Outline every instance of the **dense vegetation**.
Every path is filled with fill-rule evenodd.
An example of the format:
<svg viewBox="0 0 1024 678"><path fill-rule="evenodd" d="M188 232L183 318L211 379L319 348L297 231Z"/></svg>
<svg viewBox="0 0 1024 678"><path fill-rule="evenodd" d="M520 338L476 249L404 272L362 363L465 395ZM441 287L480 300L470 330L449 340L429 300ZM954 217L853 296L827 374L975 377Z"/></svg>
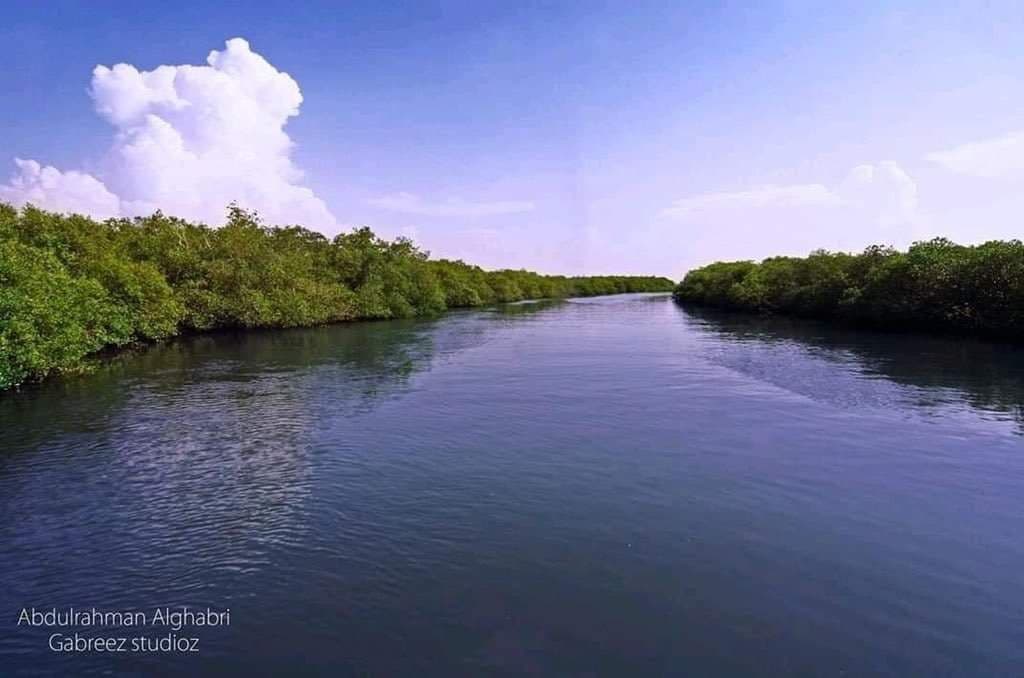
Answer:
<svg viewBox="0 0 1024 678"><path fill-rule="evenodd" d="M0 202L0 390L53 372L81 369L87 356L106 348L169 338L180 333L221 328L294 327L357 319L413 317L436 314L448 308L477 306L524 299L670 290L673 282L657 277L578 277L546 276L519 270L486 271L459 261L432 260L407 239L384 241L365 227L332 239L300 227L269 227L238 207L229 207L227 224L217 229L158 214L144 218L98 221L79 215L61 215L29 207L17 210Z"/></svg>
<svg viewBox="0 0 1024 678"><path fill-rule="evenodd" d="M858 255L818 251L805 258L775 257L756 263L748 261L715 263L689 272L673 293L676 301L723 308L841 320L884 328L921 329L1020 340L1024 339L1024 245L1019 241L994 241L976 246L961 246L941 238L913 244L906 253L875 245Z"/></svg>

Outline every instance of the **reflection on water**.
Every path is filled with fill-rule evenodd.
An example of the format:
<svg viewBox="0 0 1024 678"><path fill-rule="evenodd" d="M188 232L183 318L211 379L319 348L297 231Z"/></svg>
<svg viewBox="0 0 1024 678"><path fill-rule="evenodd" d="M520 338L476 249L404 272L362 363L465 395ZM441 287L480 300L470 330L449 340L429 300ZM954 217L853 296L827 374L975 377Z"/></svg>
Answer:
<svg viewBox="0 0 1024 678"><path fill-rule="evenodd" d="M701 353L714 362L813 399L840 405L904 410L910 416L952 416L966 409L987 419L1014 422L1024 434L1024 352L1014 345L961 338L859 331L815 321L762 316L688 307L681 315L687 326L703 335Z"/></svg>
<svg viewBox="0 0 1024 678"><path fill-rule="evenodd" d="M497 305L488 310L493 313L500 315L515 316L532 314L562 307L569 301L558 299L542 299L540 300L527 300Z"/></svg>
<svg viewBox="0 0 1024 678"><path fill-rule="evenodd" d="M193 337L107 360L93 374L39 385L0 397L0 513L19 519L0 521L0 540L8 563L46 561L36 576L7 579L9 601L94 605L99 599L109 609L170 605L203 605L203 588L223 578L245 577L272 565L272 551L308 540L312 467L318 428L333 418L349 416L406 389L413 373L428 366L443 335L427 323L393 322L274 332L222 333ZM22 652L39 645L36 635L26 635L11 649ZM89 585L68 586L87 571Z"/></svg>
<svg viewBox="0 0 1024 678"><path fill-rule="evenodd" d="M47 651L45 629L0 633L1 674L9 675L1014 675L1024 662L1021 518L1024 513L1024 459L1020 453L1021 360L1010 346L854 332L812 323L684 311L663 295L627 295L456 312L434 321L362 323L301 330L204 335L117 357L92 374L0 395L0 609L15 614L22 606L118 609L184 605L232 609L232 626L203 631L201 656L59 656Z"/></svg>

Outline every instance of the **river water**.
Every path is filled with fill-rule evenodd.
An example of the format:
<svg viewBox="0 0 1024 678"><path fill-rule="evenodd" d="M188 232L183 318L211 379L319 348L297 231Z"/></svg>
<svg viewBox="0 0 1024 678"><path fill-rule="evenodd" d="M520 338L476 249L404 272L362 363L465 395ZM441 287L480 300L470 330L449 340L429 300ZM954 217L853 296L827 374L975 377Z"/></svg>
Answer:
<svg viewBox="0 0 1024 678"><path fill-rule="evenodd" d="M369 675L1020 676L1024 669L1024 356L1013 346L853 331L813 323L682 310L665 295L628 295L453 313L435 321L363 323L302 330L200 336L119 357L90 374L0 395L0 675ZM50 635L165 637L171 629L19 627L21 609L152 610L168 606L231 611L229 626L183 628L176 635L199 638L197 653L80 653L49 650Z"/></svg>

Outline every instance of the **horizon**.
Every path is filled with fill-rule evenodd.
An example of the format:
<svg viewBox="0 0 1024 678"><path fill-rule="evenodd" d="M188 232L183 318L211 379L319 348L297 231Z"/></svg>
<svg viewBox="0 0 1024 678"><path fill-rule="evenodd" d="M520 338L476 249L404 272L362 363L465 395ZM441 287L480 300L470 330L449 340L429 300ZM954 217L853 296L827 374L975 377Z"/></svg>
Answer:
<svg viewBox="0 0 1024 678"><path fill-rule="evenodd" d="M331 236L365 224L383 238L408 237L435 258L458 259L489 269L525 269L563 275L659 274L678 280L687 270L715 261L807 254L814 249L855 252L875 243L903 248L916 240L944 237L966 244L1018 237L1019 184L1024 175L1024 126L1014 112L1021 93L1016 30L1024 17L1010 3L992 5L982 14L950 4L903 3L899 8L848 4L819 11L791 1L753 9L643 3L624 20L614 6L585 10L568 4L536 9L454 2L341 8L318 4L289 8L287 26L275 20L284 6L246 9L183 3L169 9L145 2L129 15L112 16L70 3L54 8L15 7L0 33L17 66L4 73L4 91L21 104L0 111L0 201L105 217L163 213L218 225L232 200L276 226L294 223Z"/></svg>

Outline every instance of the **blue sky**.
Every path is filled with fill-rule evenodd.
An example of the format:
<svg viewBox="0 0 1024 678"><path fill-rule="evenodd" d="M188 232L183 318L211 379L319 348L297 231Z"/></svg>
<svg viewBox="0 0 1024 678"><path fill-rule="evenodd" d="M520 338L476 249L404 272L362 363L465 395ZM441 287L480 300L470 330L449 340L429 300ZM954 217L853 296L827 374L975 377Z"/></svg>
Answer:
<svg viewBox="0 0 1024 678"><path fill-rule="evenodd" d="M152 207L214 221L226 194L278 221L302 221L330 233L364 223L389 236L407 234L439 256L460 257L490 267L524 267L552 272L652 272L678 277L689 267L717 259L805 253L817 247L854 250L878 241L904 246L914 239L942 235L969 242L1020 236L1017 219L1024 205L1024 126L1021 33L1024 11L1012 3L751 3L747 6L673 2L147 3L52 3L7 6L0 30L0 88L9 104L0 108L0 178L13 175L0 197L60 209L131 214ZM94 66L127 63L142 73L163 65L205 65L211 49L222 52L226 66L265 58L267 79L286 72L301 91L301 104L263 119L263 109L293 95L280 77L273 92L241 87L254 97L252 107L209 91L189 103L194 117L157 107L189 152L201 110L220 119L215 129L239 142L190 154L187 172L155 156L138 159L139 139L164 138L123 114L133 92L123 79L94 80ZM225 48L226 39L246 39L248 50ZM281 126L292 145L277 143ZM259 174L282 161L272 177ZM248 157L243 140L259 150Z"/></svg>

